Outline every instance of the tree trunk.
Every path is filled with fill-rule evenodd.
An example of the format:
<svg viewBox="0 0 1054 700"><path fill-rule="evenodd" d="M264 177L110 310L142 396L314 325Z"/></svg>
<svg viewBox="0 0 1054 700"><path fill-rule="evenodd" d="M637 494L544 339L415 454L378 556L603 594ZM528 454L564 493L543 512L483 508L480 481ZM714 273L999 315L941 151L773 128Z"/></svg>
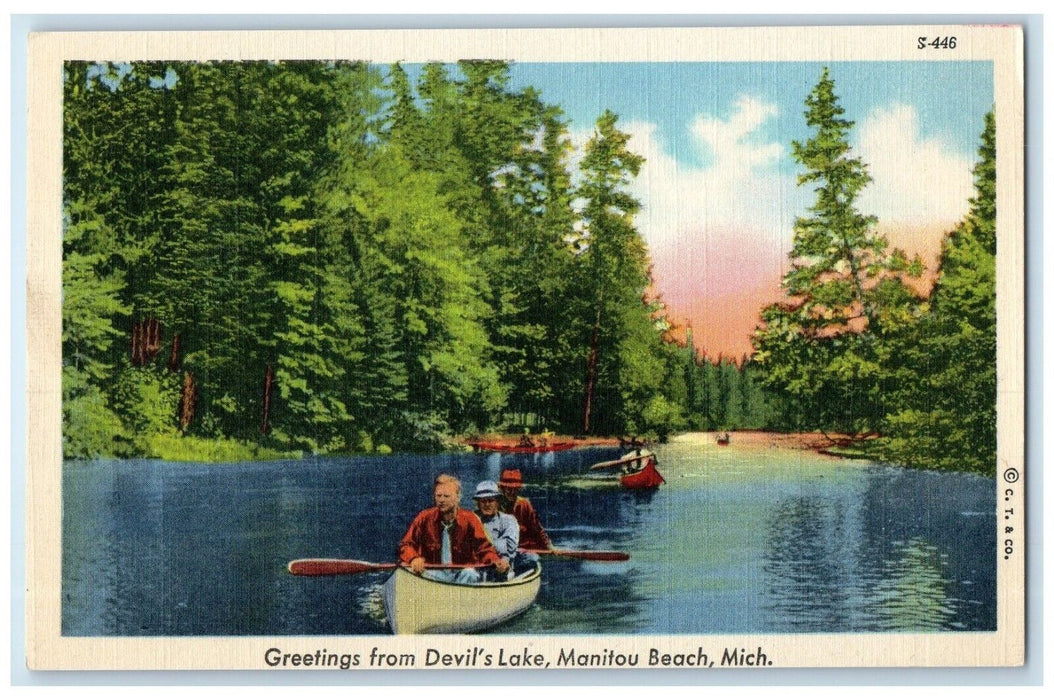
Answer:
<svg viewBox="0 0 1054 700"><path fill-rule="evenodd" d="M185 434L193 420L197 398L197 387L193 377L188 371L184 375L184 380L180 400L179 411L181 431Z"/></svg>
<svg viewBox="0 0 1054 700"><path fill-rule="evenodd" d="M172 339L170 353L168 363L168 369L173 372L178 371L180 364L181 338L179 333L175 333Z"/></svg>
<svg viewBox="0 0 1054 700"><path fill-rule="evenodd" d="M272 365L268 364L265 372L263 396L262 411L262 420L261 431L263 435L268 435L271 428L269 421L269 417L271 401L271 397L274 379L274 373Z"/></svg>
<svg viewBox="0 0 1054 700"><path fill-rule="evenodd" d="M600 319L600 306L598 305L596 318L592 332L589 357L587 363L587 371L584 395L583 424L583 434L589 434L592 405L595 391L596 378Z"/></svg>
<svg viewBox="0 0 1054 700"><path fill-rule="evenodd" d="M161 331L159 321L155 318L148 318L141 321L133 322L131 332L131 366L141 367L146 365L155 359L161 348Z"/></svg>
<svg viewBox="0 0 1054 700"><path fill-rule="evenodd" d="M146 323L145 363L149 363L155 359L161 348L161 332L159 320L155 318L149 318Z"/></svg>
<svg viewBox="0 0 1054 700"><path fill-rule="evenodd" d="M141 342L142 338L141 325L141 321L133 321L131 331L131 363L134 368L142 365L142 346Z"/></svg>

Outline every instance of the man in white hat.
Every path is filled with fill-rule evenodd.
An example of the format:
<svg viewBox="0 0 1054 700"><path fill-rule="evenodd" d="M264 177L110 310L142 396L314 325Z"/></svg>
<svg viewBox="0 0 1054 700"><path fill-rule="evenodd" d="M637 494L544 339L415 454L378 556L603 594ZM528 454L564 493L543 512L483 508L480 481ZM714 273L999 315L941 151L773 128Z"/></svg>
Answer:
<svg viewBox="0 0 1054 700"><path fill-rule="evenodd" d="M519 525L515 517L509 514L500 512L498 499L501 495L495 482L491 481L482 481L477 486L474 496L476 507L475 513L480 518L489 539L499 555L508 566L517 556L519 540ZM510 565L507 573L508 577L512 577L512 569Z"/></svg>

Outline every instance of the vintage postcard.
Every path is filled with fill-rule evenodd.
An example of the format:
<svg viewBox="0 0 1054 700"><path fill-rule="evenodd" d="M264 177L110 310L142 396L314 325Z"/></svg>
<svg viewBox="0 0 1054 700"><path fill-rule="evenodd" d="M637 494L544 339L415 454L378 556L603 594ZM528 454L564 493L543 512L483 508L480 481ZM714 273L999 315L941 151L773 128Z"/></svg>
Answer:
<svg viewBox="0 0 1054 700"><path fill-rule="evenodd" d="M27 660L30 669L485 670L553 670L1019 666L1025 660L1024 267L1023 34L1019 26L55 33L29 37Z"/></svg>

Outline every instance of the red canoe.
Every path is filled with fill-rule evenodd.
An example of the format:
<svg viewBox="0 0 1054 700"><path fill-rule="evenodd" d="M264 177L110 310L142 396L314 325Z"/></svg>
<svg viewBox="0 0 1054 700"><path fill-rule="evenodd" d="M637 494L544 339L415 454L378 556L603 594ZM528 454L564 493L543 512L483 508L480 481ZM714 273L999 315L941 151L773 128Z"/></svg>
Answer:
<svg viewBox="0 0 1054 700"><path fill-rule="evenodd" d="M656 488L666 481L656 469L654 457L649 457L645 462L644 466L638 471L626 473L620 476L620 482L623 488L636 490L651 489Z"/></svg>
<svg viewBox="0 0 1054 700"><path fill-rule="evenodd" d="M469 445L475 449L481 451L485 451L511 453L535 453L559 451L571 449L575 446L575 442L562 442L550 443L543 445L514 445L506 443L490 442L466 442L465 444Z"/></svg>

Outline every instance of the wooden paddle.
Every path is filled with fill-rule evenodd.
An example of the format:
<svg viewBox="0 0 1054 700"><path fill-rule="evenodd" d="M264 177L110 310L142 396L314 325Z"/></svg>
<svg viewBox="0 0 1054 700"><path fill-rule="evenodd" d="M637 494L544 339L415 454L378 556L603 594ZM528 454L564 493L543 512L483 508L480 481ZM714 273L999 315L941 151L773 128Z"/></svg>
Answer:
<svg viewBox="0 0 1054 700"><path fill-rule="evenodd" d="M633 455L609 461L596 463L590 467L590 470L595 470L606 469L618 466L635 461L644 460L652 456L649 452L648 454L637 455Z"/></svg>
<svg viewBox="0 0 1054 700"><path fill-rule="evenodd" d="M398 563L375 563L355 560L335 559L300 559L289 562L287 566L289 572L294 575L305 576L318 576L349 575L393 570L403 565ZM454 564L425 564L426 568L433 569L449 569L478 568L486 565Z"/></svg>
<svg viewBox="0 0 1054 700"><path fill-rule="evenodd" d="M521 551L539 555L592 561L606 561L610 562L619 561L627 561L631 557L628 553L617 551L610 551L596 550L592 551L560 549L525 549Z"/></svg>

